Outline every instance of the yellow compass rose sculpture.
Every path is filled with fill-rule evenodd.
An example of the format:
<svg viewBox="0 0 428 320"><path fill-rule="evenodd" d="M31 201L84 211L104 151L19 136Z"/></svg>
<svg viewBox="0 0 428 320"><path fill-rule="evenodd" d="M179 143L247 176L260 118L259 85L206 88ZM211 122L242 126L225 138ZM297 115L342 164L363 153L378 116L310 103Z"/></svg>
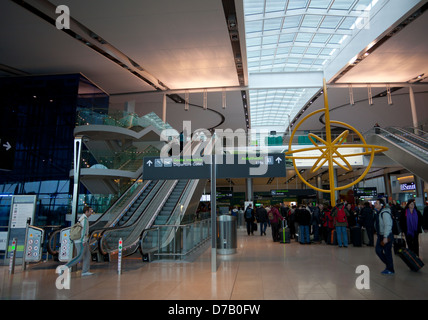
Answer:
<svg viewBox="0 0 428 320"><path fill-rule="evenodd" d="M323 82L324 102L324 108L315 111L304 117L297 125L294 129L291 135L288 150L285 154L286 159L292 159L294 168L299 178L309 187L320 192L330 193L331 199L331 205L334 206L336 202L335 195L337 191L349 188L358 183L364 178L369 171L371 167L376 153L380 153L389 150L385 147L372 145L368 145L362 135L354 128L348 124L338 121L330 120L326 82L324 78ZM322 112L325 112L326 139L323 139L316 135L311 133L307 136L314 146L296 150L292 150L292 143L295 133L303 122L310 117ZM365 170L359 178L349 184L339 187L335 185L334 176L334 164L348 171L352 171L352 167L347 158L360 155L370 155L370 161ZM311 174L317 171L327 163L329 176L329 189L323 189L313 186L303 178L298 169L296 163L296 159L311 159L316 160L311 169ZM344 144L350 131L345 129L336 139L332 140L331 129L331 124L335 124L347 128L356 133L361 141L361 144ZM343 148L362 148L362 152L350 154L341 154ZM320 151L322 155L304 156L299 156L298 153L303 152L314 151L316 150Z"/></svg>

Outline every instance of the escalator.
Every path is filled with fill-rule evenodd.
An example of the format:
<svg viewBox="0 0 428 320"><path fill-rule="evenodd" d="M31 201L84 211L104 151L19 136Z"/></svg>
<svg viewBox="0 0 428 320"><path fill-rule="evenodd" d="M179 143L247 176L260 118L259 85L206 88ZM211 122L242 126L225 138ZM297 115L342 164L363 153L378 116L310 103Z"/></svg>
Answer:
<svg viewBox="0 0 428 320"><path fill-rule="evenodd" d="M153 189L150 196L139 206L137 211L131 215L129 219L122 218L122 222L115 226L92 231L90 240L92 244L93 253L98 252L104 256L117 252L118 248L119 239L122 239L123 256L132 255L139 249L141 254L142 234L148 235L144 231L154 227L152 226L167 225L172 226L179 225L184 215L189 213L196 212L206 181L204 180L173 180L159 181ZM165 232L168 236L163 238L166 240L162 245L157 242L157 247L167 245L174 236L174 232ZM190 148L197 151L199 142L193 142L185 145L183 153Z"/></svg>
<svg viewBox="0 0 428 320"><path fill-rule="evenodd" d="M106 256L117 251L119 237L123 239L124 255L135 253L140 243L140 238L142 231L149 228L155 224L163 224L171 221L171 216L175 213L179 212L180 219L186 212L195 212L202 194L203 188L205 181L193 180L161 180L146 181L142 182L142 175L98 220L90 224L90 238L89 242L91 252L94 256L100 254ZM49 241L50 253L54 255L59 253L52 243L58 243L60 229L54 234L52 234ZM178 223L182 220L178 219Z"/></svg>
<svg viewBox="0 0 428 320"><path fill-rule="evenodd" d="M89 232L98 229L113 226L120 220L122 216L128 214L128 210L133 206L136 201L141 200L141 197L145 195L152 182L153 181L148 181L142 182L142 177L139 177L110 207L107 211L102 214L96 221L90 221ZM47 251L53 256L57 256L60 244L59 241L59 236L62 229L55 229L48 237Z"/></svg>
<svg viewBox="0 0 428 320"><path fill-rule="evenodd" d="M123 247L123 256L133 255L139 249L140 243L140 238L143 231L150 228L155 225L172 223L180 223L181 219L188 209L192 210L196 207L190 204L196 199L199 201L205 182L198 180L169 180L163 182L159 188L156 195L152 197L145 205L141 205L141 210L131 216L123 225L99 230L94 230L92 234L98 234L98 242L97 249L104 256L117 252L118 248L119 239L122 239Z"/></svg>
<svg viewBox="0 0 428 320"><path fill-rule="evenodd" d="M428 134L420 130L413 130L395 127L390 127L388 128L375 128L366 135L366 139L367 143L377 145L388 147L388 151L384 152L384 154L417 176L426 181L428 181L428 140L427 138Z"/></svg>

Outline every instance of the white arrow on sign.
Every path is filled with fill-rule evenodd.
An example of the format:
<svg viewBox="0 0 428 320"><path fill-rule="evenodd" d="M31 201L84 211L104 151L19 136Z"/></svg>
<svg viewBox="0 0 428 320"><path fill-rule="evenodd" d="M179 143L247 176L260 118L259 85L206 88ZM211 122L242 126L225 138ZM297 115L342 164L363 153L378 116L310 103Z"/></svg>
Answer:
<svg viewBox="0 0 428 320"><path fill-rule="evenodd" d="M150 160L145 163L150 167L150 166L154 163Z"/></svg>
<svg viewBox="0 0 428 320"><path fill-rule="evenodd" d="M277 161L278 164L283 161L282 160L280 157L278 157L274 160Z"/></svg>
<svg viewBox="0 0 428 320"><path fill-rule="evenodd" d="M7 143L2 145L6 148L6 152L7 151L11 148L11 146L9 142L5 142Z"/></svg>

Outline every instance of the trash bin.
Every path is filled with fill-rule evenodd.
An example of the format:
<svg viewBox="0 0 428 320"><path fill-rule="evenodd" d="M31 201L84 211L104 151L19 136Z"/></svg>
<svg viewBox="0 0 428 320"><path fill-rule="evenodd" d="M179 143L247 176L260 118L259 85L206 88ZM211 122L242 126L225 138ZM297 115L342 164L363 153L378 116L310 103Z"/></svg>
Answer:
<svg viewBox="0 0 428 320"><path fill-rule="evenodd" d="M222 215L217 218L217 253L226 255L227 254L231 254L236 253L237 245L237 221L236 217L228 215Z"/></svg>

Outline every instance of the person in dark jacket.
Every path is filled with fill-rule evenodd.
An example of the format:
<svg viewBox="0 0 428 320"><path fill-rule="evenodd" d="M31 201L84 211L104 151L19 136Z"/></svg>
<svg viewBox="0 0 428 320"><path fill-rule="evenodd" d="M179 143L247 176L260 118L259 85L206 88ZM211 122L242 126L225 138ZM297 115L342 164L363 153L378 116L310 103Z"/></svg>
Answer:
<svg viewBox="0 0 428 320"><path fill-rule="evenodd" d="M290 238L293 239L295 238L296 231L296 227L295 214L296 207L294 204L289 211L287 219L287 223L290 229Z"/></svg>
<svg viewBox="0 0 428 320"><path fill-rule="evenodd" d="M256 214L257 220L260 224L260 234L261 236L266 235L266 231L268 220L268 215L266 210L263 205L262 203L256 210Z"/></svg>
<svg viewBox="0 0 428 320"><path fill-rule="evenodd" d="M400 218L400 226L401 230L405 235L407 245L409 250L413 251L417 255L419 256L419 235L422 231L423 221L423 217L421 213L417 208L415 203L413 199L408 201L408 202Z"/></svg>
<svg viewBox="0 0 428 320"><path fill-rule="evenodd" d="M311 222L314 238L314 242L318 243L321 242L320 234L321 220L322 204L317 203L315 207L309 208L311 211Z"/></svg>
<svg viewBox="0 0 428 320"><path fill-rule="evenodd" d="M311 221L311 214L309 210L304 206L300 205L298 209L296 211L296 221L298 222L299 226L299 240L300 244L310 244L309 228Z"/></svg>
<svg viewBox="0 0 428 320"><path fill-rule="evenodd" d="M253 224L255 220L255 215L253 207L252 209L252 204L249 204L245 210L244 213L244 217L246 222L247 230L248 235L253 235L254 230L253 225Z"/></svg>
<svg viewBox="0 0 428 320"><path fill-rule="evenodd" d="M359 223L362 227L366 229L367 234L369 241L368 247L369 246L374 246L374 213L372 208L371 207L369 202L365 202L363 207L360 213L359 222Z"/></svg>

